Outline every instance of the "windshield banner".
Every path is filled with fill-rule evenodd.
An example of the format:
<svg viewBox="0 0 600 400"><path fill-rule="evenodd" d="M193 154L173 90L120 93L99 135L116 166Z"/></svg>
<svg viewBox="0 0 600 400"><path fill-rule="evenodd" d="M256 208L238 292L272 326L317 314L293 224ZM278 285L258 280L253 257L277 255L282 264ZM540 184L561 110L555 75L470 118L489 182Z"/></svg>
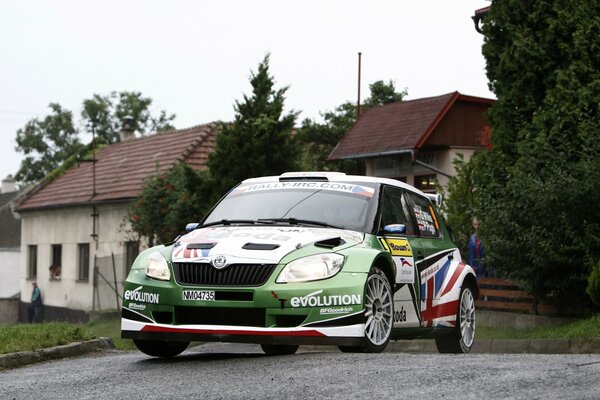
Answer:
<svg viewBox="0 0 600 400"><path fill-rule="evenodd" d="M322 190L342 192L371 198L374 194L374 188L346 183L334 182L302 182L277 182L256 184L241 186L238 187L232 191L231 195L249 193L272 190L303 189Z"/></svg>

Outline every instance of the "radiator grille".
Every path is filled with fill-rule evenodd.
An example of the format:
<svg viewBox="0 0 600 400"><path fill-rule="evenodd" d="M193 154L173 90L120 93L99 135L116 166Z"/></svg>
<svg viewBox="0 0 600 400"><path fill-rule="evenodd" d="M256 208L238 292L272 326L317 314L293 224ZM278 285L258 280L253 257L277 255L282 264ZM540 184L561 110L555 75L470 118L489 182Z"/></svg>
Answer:
<svg viewBox="0 0 600 400"><path fill-rule="evenodd" d="M225 268L220 270L207 263L174 263L175 280L180 284L191 285L214 286L261 286L266 282L272 273L276 266L275 264L232 264Z"/></svg>
<svg viewBox="0 0 600 400"><path fill-rule="evenodd" d="M244 326L265 327L265 316L266 310L263 308L221 308L197 307L175 306L175 320L177 325L194 324Z"/></svg>

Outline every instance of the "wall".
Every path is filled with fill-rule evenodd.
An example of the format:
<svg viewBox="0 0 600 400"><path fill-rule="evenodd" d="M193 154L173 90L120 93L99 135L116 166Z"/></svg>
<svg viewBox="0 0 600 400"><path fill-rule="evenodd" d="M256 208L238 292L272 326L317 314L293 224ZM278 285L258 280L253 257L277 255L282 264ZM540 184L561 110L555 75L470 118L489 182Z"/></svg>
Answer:
<svg viewBox="0 0 600 400"><path fill-rule="evenodd" d="M436 174L437 178L439 184L445 187L450 179L429 169L421 165L413 164L410 155L400 155L402 156L371 159L366 159L366 175L380 177L393 178L406 177L406 184L414 185L414 176ZM422 153L423 161L448 174L454 176L456 172L452 162L459 154L463 154L465 162L469 160L474 151L472 148L452 148Z"/></svg>
<svg viewBox="0 0 600 400"><path fill-rule="evenodd" d="M0 324L14 324L18 322L19 298L5 299L0 299Z"/></svg>
<svg viewBox="0 0 600 400"><path fill-rule="evenodd" d="M20 262L20 247L15 248L0 248L0 278L0 299L9 298L19 294L19 282L21 277Z"/></svg>
<svg viewBox="0 0 600 400"><path fill-rule="evenodd" d="M102 205L97 207L98 218L96 224L97 242L91 236L93 229L92 206L81 206L39 211L31 211L22 213L20 276L21 297L25 302L29 302L32 290L31 279L27 278L28 245L38 245L37 283L41 290L44 304L48 309L45 316L53 309L65 309L87 312L99 309L117 309L115 294L101 277L97 277L97 292L94 296L94 261L96 256L102 274L114 287L111 253L115 253L116 273L120 292L125 275L123 267L124 242L129 239L124 219L127 213L128 203ZM78 243L90 243L89 280L78 280ZM51 244L62 244L62 269L60 279L51 279L49 268L51 261ZM59 311L51 313L58 315Z"/></svg>

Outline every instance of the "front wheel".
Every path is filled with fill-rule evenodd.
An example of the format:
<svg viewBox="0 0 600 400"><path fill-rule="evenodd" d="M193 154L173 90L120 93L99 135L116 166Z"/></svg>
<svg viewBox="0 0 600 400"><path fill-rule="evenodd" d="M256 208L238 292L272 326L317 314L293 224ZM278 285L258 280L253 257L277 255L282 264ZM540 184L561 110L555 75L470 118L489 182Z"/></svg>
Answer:
<svg viewBox="0 0 600 400"><path fill-rule="evenodd" d="M261 347L265 354L270 355L290 355L295 354L299 347L298 345L279 345L261 344Z"/></svg>
<svg viewBox="0 0 600 400"><path fill-rule="evenodd" d="M449 333L440 333L435 336L436 347L440 353L456 353L454 354L468 353L471 349L474 342L476 327L475 304L474 292L470 285L465 284L461 290L460 298L457 313L456 326Z"/></svg>
<svg viewBox="0 0 600 400"><path fill-rule="evenodd" d="M138 340L134 339L133 341L136 347L143 353L153 357L161 357L165 358L174 357L182 353L188 346L190 342L173 342L150 340Z"/></svg>
<svg viewBox="0 0 600 400"><path fill-rule="evenodd" d="M358 346L338 346L342 352L351 352L378 353L383 351L389 342L393 320L393 295L392 290L386 275L377 267L373 267L368 276L365 288L365 319L366 317L364 336L362 345Z"/></svg>

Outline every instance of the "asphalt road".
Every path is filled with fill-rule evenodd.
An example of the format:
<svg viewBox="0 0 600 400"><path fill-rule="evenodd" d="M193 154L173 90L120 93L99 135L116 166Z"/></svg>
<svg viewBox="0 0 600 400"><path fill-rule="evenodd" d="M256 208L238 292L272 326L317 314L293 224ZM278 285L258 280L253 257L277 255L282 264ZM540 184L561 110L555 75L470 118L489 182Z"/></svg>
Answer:
<svg viewBox="0 0 600 400"><path fill-rule="evenodd" d="M38 364L0 372L0 399L185 399L288 399L408 398L525 399L598 399L600 395L600 355L542 355L538 354L516 355L481 354L455 355L392 353L374 354L346 354L332 351L312 352L300 352L293 356L265 356L256 345L209 344L192 348L177 358L169 360L152 359L140 353L109 350L90 355Z"/></svg>

